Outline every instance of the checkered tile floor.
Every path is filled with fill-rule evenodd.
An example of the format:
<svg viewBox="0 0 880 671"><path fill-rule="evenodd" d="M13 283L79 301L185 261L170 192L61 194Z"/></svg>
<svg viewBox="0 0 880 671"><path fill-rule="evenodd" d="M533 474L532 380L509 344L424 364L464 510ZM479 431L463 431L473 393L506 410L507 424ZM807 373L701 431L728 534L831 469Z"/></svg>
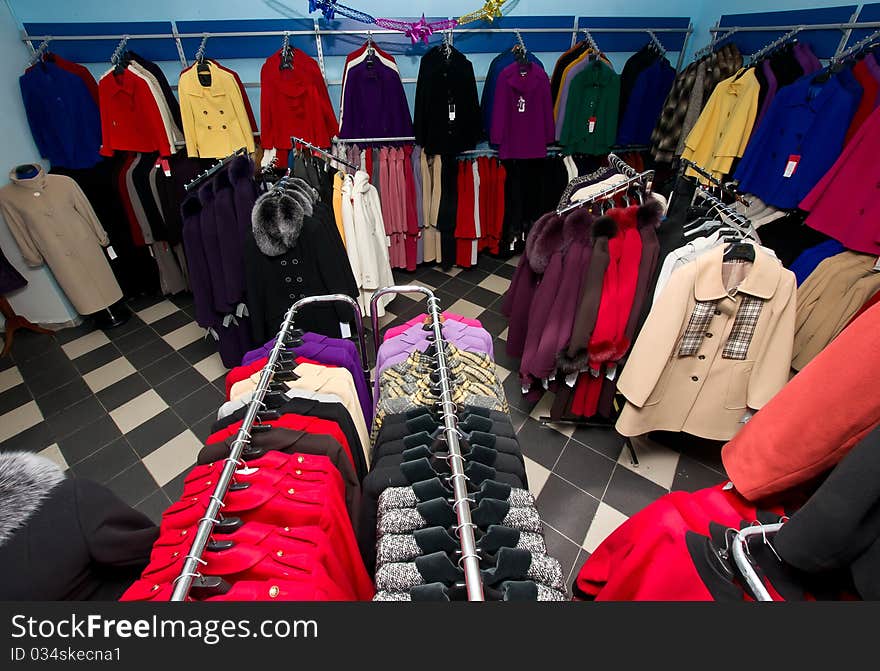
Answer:
<svg viewBox="0 0 880 671"><path fill-rule="evenodd" d="M125 500L155 519L182 491L183 475L192 465L223 398L225 370L214 347L194 321L191 296L184 294L169 298L138 299L129 304L135 315L123 326L106 332L85 325L48 336L18 332L12 354L0 360L0 450L23 449L45 453L77 477L87 477L106 484ZM542 426L537 417L548 414L553 395L548 393L536 404L522 399L516 373L519 361L505 356L506 319L499 313L502 300L518 260L500 261L483 256L477 268L467 269L421 268L414 273L394 271L397 282L430 286L446 309L479 320L494 337L496 359L524 454L530 483L546 526L547 547L572 578L593 549L625 519L670 490L693 490L716 484L724 479L717 447L689 446L678 451L647 440L636 443L640 466L632 466L621 437L609 430L562 425ZM423 311L423 296L397 296L380 322L383 328L403 323ZM372 359L372 336L367 334Z"/></svg>

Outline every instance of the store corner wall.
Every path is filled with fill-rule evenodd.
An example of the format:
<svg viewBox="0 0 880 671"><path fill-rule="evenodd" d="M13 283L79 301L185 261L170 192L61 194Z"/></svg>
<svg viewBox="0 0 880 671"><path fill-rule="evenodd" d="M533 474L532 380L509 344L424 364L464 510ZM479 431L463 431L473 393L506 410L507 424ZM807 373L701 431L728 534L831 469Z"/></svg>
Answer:
<svg viewBox="0 0 880 671"><path fill-rule="evenodd" d="M14 165L37 162L41 159L32 139L21 100L18 78L23 71L27 60L27 52L19 38L19 28L6 3L0 3L0 137L2 141L0 148L0 186L9 182L5 175ZM22 258L18 247L4 221L0 226L0 247L9 261L19 270L28 281L28 286L7 296L15 311L36 323L47 325L68 323L77 318L77 314L55 281L50 271L44 267L33 269L28 267ZM0 316L0 330L4 322Z"/></svg>

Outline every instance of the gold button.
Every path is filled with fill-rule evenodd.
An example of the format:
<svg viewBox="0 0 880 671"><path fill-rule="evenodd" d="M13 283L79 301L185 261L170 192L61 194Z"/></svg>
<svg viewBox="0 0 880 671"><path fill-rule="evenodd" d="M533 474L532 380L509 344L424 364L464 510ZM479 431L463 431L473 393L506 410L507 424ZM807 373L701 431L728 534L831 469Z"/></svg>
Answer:
<svg viewBox="0 0 880 671"><path fill-rule="evenodd" d="M298 468L295 472L296 475L301 475L302 473L303 472L299 469Z"/></svg>
<svg viewBox="0 0 880 671"><path fill-rule="evenodd" d="M186 536L188 534L188 530L184 530L180 532L182 536Z"/></svg>
<svg viewBox="0 0 880 671"><path fill-rule="evenodd" d="M289 530L290 532L290 527L284 527L284 531L288 532Z"/></svg>
<svg viewBox="0 0 880 671"><path fill-rule="evenodd" d="M176 551L172 554L172 558L174 558L178 557L180 553L177 551Z"/></svg>
<svg viewBox="0 0 880 671"><path fill-rule="evenodd" d="M212 484L212 480L211 482L210 480L205 483L206 485L210 485Z"/></svg>
<svg viewBox="0 0 880 671"><path fill-rule="evenodd" d="M295 490L294 488L290 488L287 492L289 494L295 494Z"/></svg>
<svg viewBox="0 0 880 671"><path fill-rule="evenodd" d="M154 592L157 591L160 589L160 585L158 584L154 584L150 590Z"/></svg>
<svg viewBox="0 0 880 671"><path fill-rule="evenodd" d="M280 551L280 550L276 552L276 554L278 557L282 557L283 555L283 551Z"/></svg>
<svg viewBox="0 0 880 671"><path fill-rule="evenodd" d="M299 456L298 459L298 463L304 463L304 458L303 456Z"/></svg>
<svg viewBox="0 0 880 671"><path fill-rule="evenodd" d="M269 590L269 595L271 598L275 598L279 595L280 591L279 587L275 585L273 585Z"/></svg>

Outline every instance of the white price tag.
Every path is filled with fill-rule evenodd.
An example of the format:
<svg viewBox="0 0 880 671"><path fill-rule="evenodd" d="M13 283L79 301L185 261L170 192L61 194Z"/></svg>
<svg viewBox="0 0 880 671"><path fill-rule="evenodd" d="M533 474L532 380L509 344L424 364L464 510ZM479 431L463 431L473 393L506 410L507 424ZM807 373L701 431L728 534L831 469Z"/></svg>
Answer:
<svg viewBox="0 0 880 671"><path fill-rule="evenodd" d="M801 155L793 155L795 154L789 156L783 176L786 178L792 177L795 173L801 159Z"/></svg>
<svg viewBox="0 0 880 671"><path fill-rule="evenodd" d="M340 329L342 338L349 338L351 335L351 330L349 324L345 322L340 322Z"/></svg>
<svg viewBox="0 0 880 671"><path fill-rule="evenodd" d="M112 246L113 245L111 245L106 248L110 260L114 260L119 257L118 256Z"/></svg>

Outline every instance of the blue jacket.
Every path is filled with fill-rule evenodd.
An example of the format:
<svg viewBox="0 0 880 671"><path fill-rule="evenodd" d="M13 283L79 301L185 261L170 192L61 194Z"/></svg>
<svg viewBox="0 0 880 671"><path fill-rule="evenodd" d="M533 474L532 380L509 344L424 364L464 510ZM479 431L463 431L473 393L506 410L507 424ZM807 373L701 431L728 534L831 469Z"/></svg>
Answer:
<svg viewBox="0 0 880 671"><path fill-rule="evenodd" d="M849 70L844 70L822 83L813 81L818 76L814 73L805 75L792 84L780 89L766 114L753 134L734 177L740 181L739 190L745 193L752 193L768 204L780 208L795 208L834 163L843 149L845 135L863 94L863 89ZM801 157L794 173L789 177L784 176L789 158L793 154Z"/></svg>
<svg viewBox="0 0 880 671"><path fill-rule="evenodd" d="M622 111L617 140L617 145L646 145L650 143L651 136L673 83L676 73L666 58L656 60L639 74L627 101L626 109Z"/></svg>
<svg viewBox="0 0 880 671"><path fill-rule="evenodd" d="M98 152L101 145L101 131L99 110L82 79L50 62L44 62L36 65L22 75L19 80L23 100L28 120L34 140L42 156L50 160L52 167L63 167L73 169L91 168L102 159Z"/></svg>
<svg viewBox="0 0 880 671"><path fill-rule="evenodd" d="M798 286L804 283L809 276L823 260L846 251L845 247L839 242L835 240L828 240L803 251L789 268L795 274Z"/></svg>

